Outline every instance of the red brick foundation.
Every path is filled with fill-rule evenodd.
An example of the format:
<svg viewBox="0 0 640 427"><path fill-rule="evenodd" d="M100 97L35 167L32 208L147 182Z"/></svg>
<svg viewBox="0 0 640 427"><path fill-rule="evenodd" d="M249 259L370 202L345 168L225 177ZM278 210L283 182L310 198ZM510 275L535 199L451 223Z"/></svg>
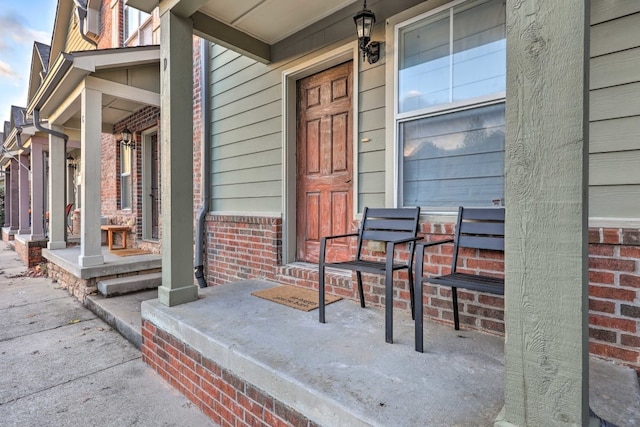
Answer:
<svg viewBox="0 0 640 427"><path fill-rule="evenodd" d="M47 244L47 240L37 241L23 241L17 238L14 242L14 249L24 264L29 268L35 267L43 262L42 253L42 248L46 248Z"/></svg>
<svg viewBox="0 0 640 427"><path fill-rule="evenodd" d="M640 320L640 230L617 228L591 228L589 232L589 314L590 354L607 358L631 367L640 372L640 336L638 327ZM216 285L246 279L263 279L315 289L318 285L318 273L316 268L299 264L281 265L282 253L282 221L277 218L211 215L207 217L207 246L208 284ZM463 327L499 335L505 335L503 296L459 290L460 321ZM503 252L467 250L462 252L459 261L464 271L501 277L504 273L504 257ZM450 288L432 285L424 285L424 314L433 320L453 324ZM424 270L426 274L439 275L449 272L453 245L440 245L426 250ZM353 300L358 299L355 275L347 274L328 274L327 291ZM365 298L368 305L383 307L385 303L383 276L363 274ZM394 275L394 308L409 310L410 296L406 271ZM428 242L452 237L454 224L425 223L421 223L421 233ZM366 249L373 257L384 257L374 246ZM407 248L399 248L396 257L408 257Z"/></svg>
<svg viewBox="0 0 640 427"><path fill-rule="evenodd" d="M248 426L279 426L314 427L318 425L299 413L204 356L199 352L147 321L143 319L142 332L142 357L145 362L177 390L185 396L216 423L223 427Z"/></svg>

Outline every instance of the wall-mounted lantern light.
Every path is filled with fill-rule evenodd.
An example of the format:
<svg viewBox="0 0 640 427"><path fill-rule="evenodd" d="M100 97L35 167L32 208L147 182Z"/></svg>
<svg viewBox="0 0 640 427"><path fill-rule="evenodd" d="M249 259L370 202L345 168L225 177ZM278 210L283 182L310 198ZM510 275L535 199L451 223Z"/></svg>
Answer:
<svg viewBox="0 0 640 427"><path fill-rule="evenodd" d="M135 143L133 140L133 135L131 131L126 127L122 130L121 135L121 143L126 147L133 149L135 149Z"/></svg>
<svg viewBox="0 0 640 427"><path fill-rule="evenodd" d="M354 16L354 20L356 27L360 50L363 52L363 60L366 58L369 63L372 64L378 61L380 56L380 42L370 42L373 29L376 20L375 15L371 10L367 9L366 0L364 0L363 10Z"/></svg>

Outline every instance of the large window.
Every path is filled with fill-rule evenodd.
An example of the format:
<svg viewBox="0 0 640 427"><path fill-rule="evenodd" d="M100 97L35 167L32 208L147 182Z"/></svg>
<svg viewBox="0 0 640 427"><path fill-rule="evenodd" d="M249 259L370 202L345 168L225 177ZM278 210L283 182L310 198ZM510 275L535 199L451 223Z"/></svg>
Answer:
<svg viewBox="0 0 640 427"><path fill-rule="evenodd" d="M129 147L121 143L120 146L120 209L131 209L132 207L132 149Z"/></svg>
<svg viewBox="0 0 640 427"><path fill-rule="evenodd" d="M152 35L152 24L151 15L129 6L125 6L124 13L125 24L124 27L124 38L126 46L139 46L153 44Z"/></svg>
<svg viewBox="0 0 640 427"><path fill-rule="evenodd" d="M454 1L448 6L396 26L397 56L397 103L395 107L396 129L399 145L399 204L406 206L417 205L428 208L454 208L458 206L487 206L502 202L504 195L504 111L506 59L505 9L503 0Z"/></svg>

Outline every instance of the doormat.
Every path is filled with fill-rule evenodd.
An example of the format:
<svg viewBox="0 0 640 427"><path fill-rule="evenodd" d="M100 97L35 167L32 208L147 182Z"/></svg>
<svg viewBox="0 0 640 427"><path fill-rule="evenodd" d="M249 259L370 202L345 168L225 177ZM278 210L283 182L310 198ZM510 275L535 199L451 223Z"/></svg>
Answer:
<svg viewBox="0 0 640 427"><path fill-rule="evenodd" d="M130 256L137 255L152 254L149 251L137 248L131 248L127 249L115 249L110 252L112 254L119 256Z"/></svg>
<svg viewBox="0 0 640 427"><path fill-rule="evenodd" d="M276 287L252 292L251 294L258 297L278 303L304 311L310 311L319 307L319 298L318 291L285 285L281 285ZM326 305L342 299L341 297L332 295L325 294L325 303Z"/></svg>

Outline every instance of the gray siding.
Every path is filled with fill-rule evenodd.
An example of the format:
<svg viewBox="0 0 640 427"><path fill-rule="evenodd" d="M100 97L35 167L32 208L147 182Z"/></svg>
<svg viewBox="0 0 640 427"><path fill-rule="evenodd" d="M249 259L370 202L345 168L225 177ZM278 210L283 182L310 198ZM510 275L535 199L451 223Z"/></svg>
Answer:
<svg viewBox="0 0 640 427"><path fill-rule="evenodd" d="M640 211L640 70L640 1L600 0L592 3L591 16L590 109L590 170L589 174L590 192L590 217L629 218L639 218Z"/></svg>
<svg viewBox="0 0 640 427"><path fill-rule="evenodd" d="M304 56L270 65L262 64L219 46L211 46L211 100L212 176L212 211L271 211L280 212L282 208L282 72L297 62L309 59ZM358 117L360 132L358 140L358 177L359 186L356 198L360 211L365 205L384 206L384 87L385 83L384 60L372 66L363 66L359 76L360 91L358 95L360 110ZM363 138L369 138L371 142L363 143L359 142Z"/></svg>

